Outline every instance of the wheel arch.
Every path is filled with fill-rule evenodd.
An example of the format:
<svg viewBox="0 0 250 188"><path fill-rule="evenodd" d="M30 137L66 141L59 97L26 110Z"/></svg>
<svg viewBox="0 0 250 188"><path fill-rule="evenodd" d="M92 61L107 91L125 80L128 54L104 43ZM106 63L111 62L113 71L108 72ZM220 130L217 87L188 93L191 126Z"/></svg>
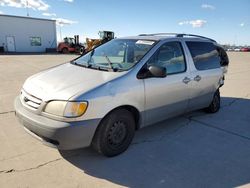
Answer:
<svg viewBox="0 0 250 188"><path fill-rule="evenodd" d="M125 109L129 111L133 115L135 122L136 125L135 130L138 130L140 128L141 116L141 115L138 109L135 107L131 105L123 105L116 107L108 112L102 119L99 124L98 126L98 128L104 118L106 117L113 112L120 109Z"/></svg>

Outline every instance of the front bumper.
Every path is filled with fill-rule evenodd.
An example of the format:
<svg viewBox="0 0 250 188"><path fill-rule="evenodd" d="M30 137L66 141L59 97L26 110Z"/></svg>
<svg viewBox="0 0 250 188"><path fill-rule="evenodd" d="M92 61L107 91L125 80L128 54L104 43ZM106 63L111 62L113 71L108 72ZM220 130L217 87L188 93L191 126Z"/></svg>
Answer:
<svg viewBox="0 0 250 188"><path fill-rule="evenodd" d="M61 150L67 150L80 148L89 146L90 145L96 129L101 119L94 119L75 122L64 122L53 120L43 116L34 113L28 110L22 105L19 97L17 97L14 104L16 113L16 116L21 124L24 126L25 130L35 137L37 138L47 145L56 147Z"/></svg>

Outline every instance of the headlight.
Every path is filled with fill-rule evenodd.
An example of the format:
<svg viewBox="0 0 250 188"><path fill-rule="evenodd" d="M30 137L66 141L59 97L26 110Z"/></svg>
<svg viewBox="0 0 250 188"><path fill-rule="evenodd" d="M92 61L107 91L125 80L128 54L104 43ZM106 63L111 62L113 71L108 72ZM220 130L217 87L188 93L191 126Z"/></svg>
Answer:
<svg viewBox="0 0 250 188"><path fill-rule="evenodd" d="M56 101L50 101L46 106L44 110L47 113L52 114L57 116L66 117L78 117L84 114L86 110L88 105L87 102L80 102Z"/></svg>
<svg viewBox="0 0 250 188"><path fill-rule="evenodd" d="M84 114L87 108L87 103L85 102L68 102L65 109L64 114L65 117L78 117Z"/></svg>

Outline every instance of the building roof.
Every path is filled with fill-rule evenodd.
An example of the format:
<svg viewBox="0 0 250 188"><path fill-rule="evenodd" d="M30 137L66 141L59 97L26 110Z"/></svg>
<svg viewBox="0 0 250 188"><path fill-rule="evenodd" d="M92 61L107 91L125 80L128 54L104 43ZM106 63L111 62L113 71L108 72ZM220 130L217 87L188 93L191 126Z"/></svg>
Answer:
<svg viewBox="0 0 250 188"><path fill-rule="evenodd" d="M0 14L0 17L10 17L14 18L29 19L37 20L46 21L50 21L55 22L56 20L49 19L37 18L25 16L18 16L12 15Z"/></svg>

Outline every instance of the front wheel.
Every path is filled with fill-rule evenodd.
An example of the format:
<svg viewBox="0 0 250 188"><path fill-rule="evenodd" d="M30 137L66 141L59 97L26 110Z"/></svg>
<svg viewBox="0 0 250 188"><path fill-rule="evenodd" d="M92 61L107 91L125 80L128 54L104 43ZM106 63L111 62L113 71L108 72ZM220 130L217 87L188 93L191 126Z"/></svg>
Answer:
<svg viewBox="0 0 250 188"><path fill-rule="evenodd" d="M68 48L63 48L62 51L63 54L68 54L69 52Z"/></svg>
<svg viewBox="0 0 250 188"><path fill-rule="evenodd" d="M92 141L92 145L95 150L104 155L110 157L118 155L126 150L129 146L134 136L135 130L135 121L133 115L128 111L124 109L120 109L113 112L112 112L107 116L103 119L98 128Z"/></svg>
<svg viewBox="0 0 250 188"><path fill-rule="evenodd" d="M211 113L215 113L219 111L220 107L220 94L219 90L217 90L214 95L213 99L209 106L205 109L207 111L205 112Z"/></svg>

